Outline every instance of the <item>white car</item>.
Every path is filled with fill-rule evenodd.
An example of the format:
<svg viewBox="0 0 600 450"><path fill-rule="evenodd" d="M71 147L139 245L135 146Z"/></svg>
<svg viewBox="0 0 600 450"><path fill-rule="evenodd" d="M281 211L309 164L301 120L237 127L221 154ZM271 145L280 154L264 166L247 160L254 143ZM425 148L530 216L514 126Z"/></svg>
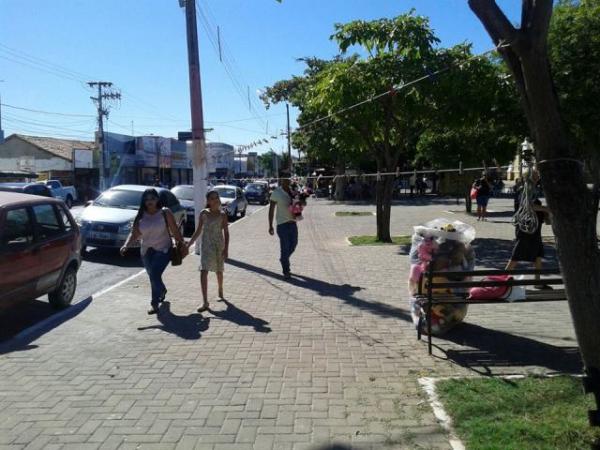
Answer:
<svg viewBox="0 0 600 450"><path fill-rule="evenodd" d="M109 248L120 248L124 243L131 230L132 225L140 205L143 192L150 187L139 185L120 185L103 192L97 199L87 205L81 214L76 218L80 227L82 239L82 249L84 252L87 246ZM181 230L185 228L186 211L174 195L168 189L156 187L163 205L172 211Z"/></svg>
<svg viewBox="0 0 600 450"><path fill-rule="evenodd" d="M244 217L248 206L248 202L241 188L233 185L220 185L214 187L213 190L219 193L223 211L227 213L229 219L234 221L238 214L242 217Z"/></svg>

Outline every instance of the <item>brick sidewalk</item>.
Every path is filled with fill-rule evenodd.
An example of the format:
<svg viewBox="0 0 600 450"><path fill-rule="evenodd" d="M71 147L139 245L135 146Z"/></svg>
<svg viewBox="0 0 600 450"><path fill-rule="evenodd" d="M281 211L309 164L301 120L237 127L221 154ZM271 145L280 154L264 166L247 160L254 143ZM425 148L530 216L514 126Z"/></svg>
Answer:
<svg viewBox="0 0 600 450"><path fill-rule="evenodd" d="M147 316L149 289L144 275L72 310L73 317L38 337L0 348L0 414L0 449L138 449L325 449L331 448L382 449L449 448L446 434L440 429L417 384L418 377L460 374L565 370L565 356L577 360L567 305L553 304L545 308L502 305L479 310L472 308L463 327L446 340L440 340L436 358L428 357L424 343L417 343L405 301L406 255L397 247L349 247L344 239L351 234L373 234L374 217L334 218L335 210L373 210L371 206L339 206L321 200L310 204L304 221L300 223L300 245L293 259L294 280L288 283L279 276L278 241L267 234L265 209L232 226L230 258L225 277L227 303L213 301L214 313L196 314L201 299L196 257L187 258L183 267L168 269L166 277L170 300L159 317ZM441 215L468 221L474 220L450 211L458 207L441 202L434 205L393 207L394 233L409 234L413 224ZM478 225L480 236L508 242L513 229L502 221ZM214 279L209 292L215 297ZM506 308L519 307L518 313Z"/></svg>

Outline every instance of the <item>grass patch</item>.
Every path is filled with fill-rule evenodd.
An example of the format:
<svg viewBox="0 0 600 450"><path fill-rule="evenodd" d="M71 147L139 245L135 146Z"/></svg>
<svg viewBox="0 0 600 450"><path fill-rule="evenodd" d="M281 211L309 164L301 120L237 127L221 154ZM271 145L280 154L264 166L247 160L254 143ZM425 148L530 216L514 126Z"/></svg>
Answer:
<svg viewBox="0 0 600 450"><path fill-rule="evenodd" d="M378 242L376 236L364 235L362 236L350 236L348 239L352 245L356 246L375 245L390 245L390 243ZM402 235L400 236L392 236L392 244L397 245L411 245L411 237L406 235Z"/></svg>
<svg viewBox="0 0 600 450"><path fill-rule="evenodd" d="M371 212L365 211L337 211L334 216L341 217L345 217L364 216L371 216L375 215Z"/></svg>
<svg viewBox="0 0 600 450"><path fill-rule="evenodd" d="M436 384L438 393L453 421L455 429L469 450L488 449L518 450L527 449L587 449L596 438L600 438L600 431L589 426L587 418L587 409L594 409L593 396L583 394L581 380L570 377L530 378L509 380L488 378L478 379L445 380Z"/></svg>

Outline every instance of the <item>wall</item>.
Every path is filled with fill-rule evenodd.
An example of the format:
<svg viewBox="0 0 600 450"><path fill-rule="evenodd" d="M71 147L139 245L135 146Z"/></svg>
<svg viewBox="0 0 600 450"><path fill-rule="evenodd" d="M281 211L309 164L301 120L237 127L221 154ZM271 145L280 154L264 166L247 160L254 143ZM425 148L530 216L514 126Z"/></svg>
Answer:
<svg viewBox="0 0 600 450"><path fill-rule="evenodd" d="M17 138L11 138L0 145L0 169L5 170L29 170L33 172L61 171L72 170L72 163L64 159L40 150L32 144L25 142Z"/></svg>

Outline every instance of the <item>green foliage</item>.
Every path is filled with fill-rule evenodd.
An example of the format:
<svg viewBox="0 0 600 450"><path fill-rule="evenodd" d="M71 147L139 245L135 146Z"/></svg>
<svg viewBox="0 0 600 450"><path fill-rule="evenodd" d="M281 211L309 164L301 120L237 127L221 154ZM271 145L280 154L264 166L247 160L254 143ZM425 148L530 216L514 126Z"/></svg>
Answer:
<svg viewBox="0 0 600 450"><path fill-rule="evenodd" d="M442 381L437 384L437 390L446 409L452 418L454 426L469 450L490 449L520 450L525 449L581 449L589 447L594 438L600 438L600 431L591 429L586 419L586 410L592 408L593 400L591 396L586 396L582 393L581 380L570 377L557 377L553 378L530 378L511 380L489 378L453 380Z"/></svg>
<svg viewBox="0 0 600 450"><path fill-rule="evenodd" d="M563 117L575 139L576 146L585 156L597 158L600 148L600 0L562 0L555 8L549 34L549 54L553 75L559 98Z"/></svg>

